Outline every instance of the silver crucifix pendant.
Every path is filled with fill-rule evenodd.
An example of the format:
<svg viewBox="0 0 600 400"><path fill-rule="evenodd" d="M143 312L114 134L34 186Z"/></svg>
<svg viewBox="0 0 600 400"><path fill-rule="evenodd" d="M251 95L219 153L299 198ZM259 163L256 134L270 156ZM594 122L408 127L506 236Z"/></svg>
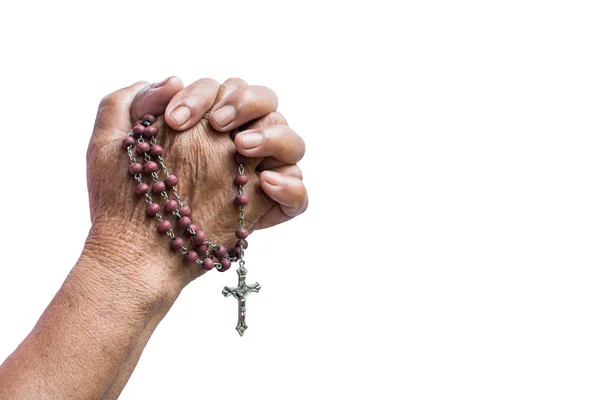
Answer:
<svg viewBox="0 0 600 400"><path fill-rule="evenodd" d="M248 327L245 322L246 308L245 304L247 296L254 291L258 293L261 288L260 284L258 283L247 285L245 281L247 270L242 262L237 272L239 278L237 287L225 287L222 292L225 297L231 295L238 300L238 321L236 329L241 336L243 336L244 332Z"/></svg>

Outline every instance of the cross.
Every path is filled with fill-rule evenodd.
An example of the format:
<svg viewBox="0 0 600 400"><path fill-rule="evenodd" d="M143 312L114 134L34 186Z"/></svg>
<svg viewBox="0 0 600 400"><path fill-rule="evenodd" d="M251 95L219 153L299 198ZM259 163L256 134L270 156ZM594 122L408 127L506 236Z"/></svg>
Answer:
<svg viewBox="0 0 600 400"><path fill-rule="evenodd" d="M245 322L246 307L245 306L246 298L250 293L254 292L258 293L261 288L260 284L258 283L247 285L245 281L247 270L243 265L237 270L237 273L239 278L237 287L225 287L222 292L225 297L231 295L238 300L238 323L236 329L241 336L243 336L244 332L248 327Z"/></svg>

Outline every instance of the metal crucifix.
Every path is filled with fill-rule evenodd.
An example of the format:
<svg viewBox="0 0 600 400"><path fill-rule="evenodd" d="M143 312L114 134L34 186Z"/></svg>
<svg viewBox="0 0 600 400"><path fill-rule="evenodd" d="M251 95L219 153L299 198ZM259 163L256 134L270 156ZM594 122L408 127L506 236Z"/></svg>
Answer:
<svg viewBox="0 0 600 400"><path fill-rule="evenodd" d="M252 292L256 292L258 293L261 288L260 284L256 283L248 285L245 281L247 270L242 264L237 272L239 278L237 287L225 287L222 292L225 297L231 295L238 300L238 321L236 329L240 335L243 336L244 332L248 327L245 322L246 309L245 304L247 296Z"/></svg>

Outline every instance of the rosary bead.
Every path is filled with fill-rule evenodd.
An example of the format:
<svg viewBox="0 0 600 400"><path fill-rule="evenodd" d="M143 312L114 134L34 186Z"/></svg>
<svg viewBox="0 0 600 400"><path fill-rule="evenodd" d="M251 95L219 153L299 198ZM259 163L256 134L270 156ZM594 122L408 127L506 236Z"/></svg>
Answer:
<svg viewBox="0 0 600 400"><path fill-rule="evenodd" d="M156 162L152 161L149 161L144 164L144 172L149 174L150 173L158 171L158 166Z"/></svg>
<svg viewBox="0 0 600 400"><path fill-rule="evenodd" d="M171 188L177 185L178 181L177 177L174 175L168 175L170 176L166 177L164 181L167 187L170 188Z"/></svg>
<svg viewBox="0 0 600 400"><path fill-rule="evenodd" d="M166 190L166 186L165 186L164 182L160 181L153 183L152 190L153 194L158 195L163 191Z"/></svg>
<svg viewBox="0 0 600 400"><path fill-rule="evenodd" d="M207 244L201 243L203 244L201 244L197 246L197 250L203 254L207 251L208 251L208 247L209 248Z"/></svg>
<svg viewBox="0 0 600 400"><path fill-rule="evenodd" d="M194 237L194 242L196 246L201 246L206 238L206 234L202 231L196 230L196 234Z"/></svg>
<svg viewBox="0 0 600 400"><path fill-rule="evenodd" d="M146 114L143 118L143 122L147 122L151 124L154 124L152 123L156 122L156 118L153 115L149 114Z"/></svg>
<svg viewBox="0 0 600 400"><path fill-rule="evenodd" d="M144 183L141 183L137 185L135 189L135 194L138 196L142 196L147 192L149 188L148 184Z"/></svg>
<svg viewBox="0 0 600 400"><path fill-rule="evenodd" d="M177 201L171 199L166 202L164 208L165 212L170 213L172 213L176 208L177 210L178 205Z"/></svg>
<svg viewBox="0 0 600 400"><path fill-rule="evenodd" d="M130 146L133 146L135 143L135 139L131 136L127 136L122 139L122 144L121 142L122 148L126 149Z"/></svg>
<svg viewBox="0 0 600 400"><path fill-rule="evenodd" d="M198 254L194 251L188 251L188 252L185 256L185 260L190 264L194 264L198 258Z"/></svg>
<svg viewBox="0 0 600 400"><path fill-rule="evenodd" d="M160 211L160 205L156 203L152 203L147 206L147 215L151 217L153 217L157 215Z"/></svg>
<svg viewBox="0 0 600 400"><path fill-rule="evenodd" d="M247 240L243 239L241 239L237 242L236 247L239 247L244 249L244 250L248 248L248 244Z"/></svg>
<svg viewBox="0 0 600 400"><path fill-rule="evenodd" d="M199 228L198 227L196 224L191 224L185 232L187 236L192 236L192 233L190 231L191 229L194 233L197 232Z"/></svg>
<svg viewBox="0 0 600 400"><path fill-rule="evenodd" d="M135 138L139 138L140 137L144 134L145 130L145 127L141 125L137 125L133 128L132 133Z"/></svg>
<svg viewBox="0 0 600 400"><path fill-rule="evenodd" d="M249 231L245 228L238 228L236 231L236 237L240 239L244 239L248 237L249 235Z"/></svg>
<svg viewBox="0 0 600 400"><path fill-rule="evenodd" d="M171 246L170 244L171 249L175 251L179 250L183 247L184 243L183 239L180 237L175 237L171 242Z"/></svg>
<svg viewBox="0 0 600 400"><path fill-rule="evenodd" d="M150 155L155 156L161 155L163 154L163 150L162 146L158 145L153 145L150 149Z"/></svg>
<svg viewBox="0 0 600 400"><path fill-rule="evenodd" d="M150 150L150 146L149 143L145 142L140 142L142 143L138 143L136 147L136 150L138 154L143 154L149 151Z"/></svg>
<svg viewBox="0 0 600 400"><path fill-rule="evenodd" d="M230 255L233 257L238 258L241 256L241 248L236 246L230 251Z"/></svg>
<svg viewBox="0 0 600 400"><path fill-rule="evenodd" d="M237 152L236 152L234 156L234 160L236 164L245 164L248 162L248 158L244 156Z"/></svg>
<svg viewBox="0 0 600 400"><path fill-rule="evenodd" d="M151 126L147 126L143 134L144 137L148 139L149 139L157 135L158 131L156 127Z"/></svg>
<svg viewBox="0 0 600 400"><path fill-rule="evenodd" d="M179 209L179 214L183 217L192 215L191 214L191 210L189 206L184 206L180 208Z"/></svg>
<svg viewBox="0 0 600 400"><path fill-rule="evenodd" d="M164 220L160 222L157 227L157 231L161 234L164 234L171 229L171 225L170 221L166 220Z"/></svg>
<svg viewBox="0 0 600 400"><path fill-rule="evenodd" d="M186 217L182 217L178 222L178 227L182 229L187 229L191 224L191 220L189 217L185 216Z"/></svg>
<svg viewBox="0 0 600 400"><path fill-rule="evenodd" d="M247 176L243 174L237 174L234 179L234 184L238 186L244 185L248 183L248 176Z"/></svg>
<svg viewBox="0 0 600 400"><path fill-rule="evenodd" d="M205 258L204 261L203 266L202 266L204 270L208 271L212 269L213 269L215 263L214 262L211 258Z"/></svg>
<svg viewBox="0 0 600 400"><path fill-rule="evenodd" d="M220 258L224 257L227 252L227 251L226 247L221 245L221 247L220 245L216 251L215 250L215 255Z"/></svg>
<svg viewBox="0 0 600 400"><path fill-rule="evenodd" d="M224 272L228 270L231 266L231 262L230 260L226 258L222 258L220 261L221 265L222 265L220 270L218 271L223 272Z"/></svg>
<svg viewBox="0 0 600 400"><path fill-rule="evenodd" d="M136 162L136 163L131 164L129 167L129 173L132 175L134 175L142 172L143 168L143 166L139 163Z"/></svg>
<svg viewBox="0 0 600 400"><path fill-rule="evenodd" d="M245 206L249 204L249 199L247 195L236 195L235 200L236 205L241 206Z"/></svg>

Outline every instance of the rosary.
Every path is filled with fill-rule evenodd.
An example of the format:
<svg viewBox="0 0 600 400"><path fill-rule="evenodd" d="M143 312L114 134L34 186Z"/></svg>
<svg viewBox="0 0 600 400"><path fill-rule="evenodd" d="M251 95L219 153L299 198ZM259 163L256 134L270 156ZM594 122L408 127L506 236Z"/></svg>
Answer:
<svg viewBox="0 0 600 400"><path fill-rule="evenodd" d="M135 189L136 196L145 198L147 216L158 220L157 230L159 234L166 235L171 239L170 248L174 251L180 251L187 263L192 264L197 263L206 271L213 269L223 272L229 269L233 263L239 262L238 275L238 285L234 287L225 287L221 293L226 297L232 295L238 302L238 322L236 328L241 337L248 327L245 322L246 308L246 299L251 292L259 292L261 286L257 283L247 285L245 281L247 271L243 257L248 246L247 239L249 232L245 227L244 208L250 201L245 192L245 185L249 179L244 173L244 165L247 161L246 157L236 152L234 160L239 169L232 182L239 188L234 201L239 210L239 226L236 231L237 243L230 251L224 246L209 241L206 235L197 225L192 223L190 206L184 204L178 193L177 187L178 179L176 175L170 174L162 156L163 150L156 140L158 129L152 125L157 121L153 115L145 115L122 140L122 147L127 151L130 161L129 172L138 183ZM150 175L152 181L151 186L144 182L143 174ZM136 153L144 158L143 164L137 161L133 149ZM172 224L167 218L168 214L172 214L176 223ZM159 169L165 177L162 181L158 176ZM184 237L188 240L190 248L186 247ZM161 199L165 202L162 206L157 202ZM169 198L169 190L173 197ZM233 132L231 138L236 137ZM177 234L178 229L182 234Z"/></svg>

